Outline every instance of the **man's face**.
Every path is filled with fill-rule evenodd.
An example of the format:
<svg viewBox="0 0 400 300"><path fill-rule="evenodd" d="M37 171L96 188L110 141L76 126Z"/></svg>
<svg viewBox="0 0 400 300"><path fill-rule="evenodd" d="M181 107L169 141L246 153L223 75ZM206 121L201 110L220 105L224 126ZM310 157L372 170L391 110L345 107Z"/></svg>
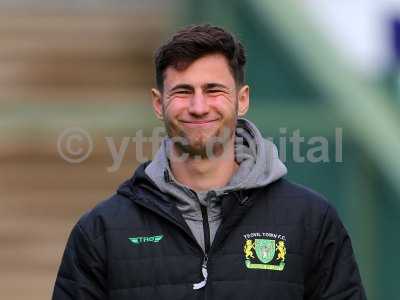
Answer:
<svg viewBox="0 0 400 300"><path fill-rule="evenodd" d="M219 143L225 144L233 140L237 117L245 114L249 104L249 86L243 86L238 90L228 64L224 56L220 54L210 54L197 59L184 70L177 70L172 67L168 67L165 72L164 89L163 94L153 88L153 105L157 116L164 121L168 136L174 140L176 146L182 151L190 154L205 156L207 144L218 139Z"/></svg>

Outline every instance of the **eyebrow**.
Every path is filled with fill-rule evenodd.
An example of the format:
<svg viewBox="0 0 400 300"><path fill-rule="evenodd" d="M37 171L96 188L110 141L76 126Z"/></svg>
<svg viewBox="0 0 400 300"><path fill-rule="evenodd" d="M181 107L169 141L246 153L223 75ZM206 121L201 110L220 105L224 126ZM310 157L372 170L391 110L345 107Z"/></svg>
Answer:
<svg viewBox="0 0 400 300"><path fill-rule="evenodd" d="M204 89L220 88L227 90L229 88L224 85L219 83L208 83L206 84L205 84L201 87Z"/></svg>
<svg viewBox="0 0 400 300"><path fill-rule="evenodd" d="M220 88L227 90L229 89L225 85L218 83L207 83L203 85L202 84L202 89L207 90L205 89ZM170 93L180 89L194 91L194 87L192 85L188 84L179 84L175 86L169 91Z"/></svg>

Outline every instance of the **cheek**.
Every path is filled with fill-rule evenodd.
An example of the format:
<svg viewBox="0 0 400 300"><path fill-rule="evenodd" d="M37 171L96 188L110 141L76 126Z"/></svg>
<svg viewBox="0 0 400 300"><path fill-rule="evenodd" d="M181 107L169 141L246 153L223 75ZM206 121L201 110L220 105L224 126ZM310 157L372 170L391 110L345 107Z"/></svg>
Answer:
<svg viewBox="0 0 400 300"><path fill-rule="evenodd" d="M219 103L222 105L231 106L233 106L235 103L237 98L234 94L228 93L221 93L214 95L210 95L208 99L210 102Z"/></svg>
<svg viewBox="0 0 400 300"><path fill-rule="evenodd" d="M225 114L233 114L237 112L237 102L235 98L232 98L228 96L223 95L219 95L219 96L214 97L210 103L220 111L224 113Z"/></svg>
<svg viewBox="0 0 400 300"><path fill-rule="evenodd" d="M164 108L164 112L165 116L171 120L175 119L177 117L185 111L187 105L186 105L184 100L182 99L174 99L176 100L171 100L169 103L168 102Z"/></svg>

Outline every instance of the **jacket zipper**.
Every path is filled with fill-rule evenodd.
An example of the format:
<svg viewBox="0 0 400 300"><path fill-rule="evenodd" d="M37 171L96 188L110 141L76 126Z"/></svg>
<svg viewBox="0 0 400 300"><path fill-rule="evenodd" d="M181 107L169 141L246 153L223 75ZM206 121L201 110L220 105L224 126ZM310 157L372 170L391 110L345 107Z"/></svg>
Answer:
<svg viewBox="0 0 400 300"><path fill-rule="evenodd" d="M205 257L207 257L210 249L210 243L211 245L210 238L210 228L208 220L207 206L200 204L200 205L202 217L203 233L204 237L204 251ZM198 202L200 203L200 201L197 195L194 191L190 189L186 189L186 192L191 196L197 199Z"/></svg>
<svg viewBox="0 0 400 300"><path fill-rule="evenodd" d="M203 225L204 243L204 255L202 265L202 274L204 279L201 282L193 284L193 289L197 290L202 288L206 286L208 275L207 265L208 259L208 255L210 248L210 229L208 219L207 207L203 205L199 205L201 206L202 220Z"/></svg>
<svg viewBox="0 0 400 300"><path fill-rule="evenodd" d="M201 205L202 221L203 225L204 241L205 250L205 254L208 255L210 247L210 229L208 219L207 207L203 205Z"/></svg>

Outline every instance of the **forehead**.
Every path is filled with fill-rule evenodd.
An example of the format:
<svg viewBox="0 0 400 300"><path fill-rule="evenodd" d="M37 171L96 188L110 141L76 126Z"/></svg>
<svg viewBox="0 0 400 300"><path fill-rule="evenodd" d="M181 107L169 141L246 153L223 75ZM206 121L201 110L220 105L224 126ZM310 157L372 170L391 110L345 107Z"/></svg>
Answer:
<svg viewBox="0 0 400 300"><path fill-rule="evenodd" d="M182 70L178 70L171 66L166 69L165 74L164 85L167 90L178 84L187 84L195 86L200 86L210 82L223 84L227 86L233 86L235 82L226 58L221 54L211 54L202 57L194 61L186 68Z"/></svg>

